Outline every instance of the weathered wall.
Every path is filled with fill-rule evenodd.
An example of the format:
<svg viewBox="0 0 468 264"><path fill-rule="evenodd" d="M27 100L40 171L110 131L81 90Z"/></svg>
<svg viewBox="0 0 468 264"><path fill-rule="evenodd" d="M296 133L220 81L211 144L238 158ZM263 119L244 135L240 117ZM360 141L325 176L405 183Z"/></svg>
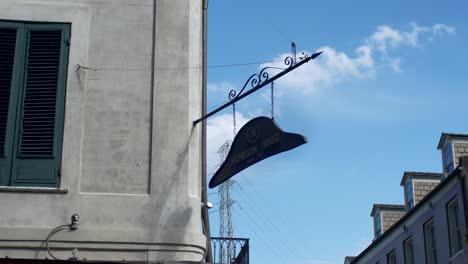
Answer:
<svg viewBox="0 0 468 264"><path fill-rule="evenodd" d="M89 193L112 193L145 194L149 193L150 135L150 128L152 84L151 82L153 14L152 1L138 1L133 5L125 4L136 1L118 1L114 4L90 4L91 20L89 53L88 66L97 70L87 70L88 77L87 88L84 95L84 105L85 103L82 171L79 191Z"/></svg>
<svg viewBox="0 0 468 264"><path fill-rule="evenodd" d="M201 66L202 61L201 30L201 0L92 0L47 0L0 0L0 19L35 21L71 22L72 32L68 73L61 184L60 189L68 192L45 193L34 188L27 193L16 192L13 187L0 192L0 257L25 258L43 258L47 256L42 244L53 227L69 223L70 216L76 212L81 216L80 228L72 232L60 232L51 237L51 247L55 255L65 259L71 256L71 249L78 248L78 258L116 260L202 260L205 248L205 239L201 231L200 201L201 183L201 127L193 127L191 121L201 116ZM77 64L91 69L78 69Z"/></svg>

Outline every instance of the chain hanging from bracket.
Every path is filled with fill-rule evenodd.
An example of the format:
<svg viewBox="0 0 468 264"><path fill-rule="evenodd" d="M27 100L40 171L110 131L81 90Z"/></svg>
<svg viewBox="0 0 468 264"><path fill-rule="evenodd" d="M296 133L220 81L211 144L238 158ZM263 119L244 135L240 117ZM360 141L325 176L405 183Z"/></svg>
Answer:
<svg viewBox="0 0 468 264"><path fill-rule="evenodd" d="M271 119L274 120L274 82L272 82L271 85Z"/></svg>

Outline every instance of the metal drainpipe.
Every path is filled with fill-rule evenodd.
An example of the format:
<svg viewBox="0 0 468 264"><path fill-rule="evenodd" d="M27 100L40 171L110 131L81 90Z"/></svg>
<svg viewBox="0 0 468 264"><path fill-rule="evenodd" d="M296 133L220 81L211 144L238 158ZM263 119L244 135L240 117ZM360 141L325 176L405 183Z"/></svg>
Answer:
<svg viewBox="0 0 468 264"><path fill-rule="evenodd" d="M202 112L204 116L207 112L207 22L208 0L202 0L202 13L203 11L202 20L202 48L203 50L202 61ZM206 205L208 200L207 195L207 176L206 141L207 143L206 130L207 127L206 120L202 122L202 166L201 174L202 172L202 202ZM211 247L211 240L208 208L205 206L203 206L202 213L202 217L205 235L207 240L206 247L206 260L209 264L213 262Z"/></svg>
<svg viewBox="0 0 468 264"><path fill-rule="evenodd" d="M153 8L152 13L153 11L152 24L152 36L151 59L151 78L150 83L151 81L150 106L150 122L149 129L150 133L149 142L150 149L149 154L149 160L148 173L149 177L148 188L147 192L150 194L151 193L152 179L153 152L153 131L154 127L153 123L154 111L154 98L155 78L156 70L155 72L156 44L156 0L153 0Z"/></svg>

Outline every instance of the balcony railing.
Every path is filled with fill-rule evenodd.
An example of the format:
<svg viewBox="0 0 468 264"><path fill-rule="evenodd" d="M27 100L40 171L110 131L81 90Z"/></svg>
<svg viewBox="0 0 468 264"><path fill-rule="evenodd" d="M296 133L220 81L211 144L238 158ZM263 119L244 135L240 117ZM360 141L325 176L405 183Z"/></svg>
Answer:
<svg viewBox="0 0 468 264"><path fill-rule="evenodd" d="M211 240L213 252L213 264L249 264L249 239L241 238L230 238L216 237L212 237Z"/></svg>

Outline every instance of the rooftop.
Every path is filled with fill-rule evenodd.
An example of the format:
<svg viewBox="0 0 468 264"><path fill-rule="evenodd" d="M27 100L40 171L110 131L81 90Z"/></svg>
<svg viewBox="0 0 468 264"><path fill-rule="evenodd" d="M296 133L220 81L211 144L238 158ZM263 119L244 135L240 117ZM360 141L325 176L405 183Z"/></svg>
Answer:
<svg viewBox="0 0 468 264"><path fill-rule="evenodd" d="M405 207L404 205L388 204L374 204L372 208L371 214L372 218L375 214L377 210L386 211L401 211L405 212Z"/></svg>
<svg viewBox="0 0 468 264"><path fill-rule="evenodd" d="M404 186L408 178L414 179L433 180L441 180L443 176L443 173L422 172L411 172L405 171L403 175L402 179L400 183L401 186Z"/></svg>
<svg viewBox="0 0 468 264"><path fill-rule="evenodd" d="M468 140L468 134L462 134L446 133L442 133L438 144L437 149L442 149L443 147L443 143L448 140L451 139L457 139Z"/></svg>

